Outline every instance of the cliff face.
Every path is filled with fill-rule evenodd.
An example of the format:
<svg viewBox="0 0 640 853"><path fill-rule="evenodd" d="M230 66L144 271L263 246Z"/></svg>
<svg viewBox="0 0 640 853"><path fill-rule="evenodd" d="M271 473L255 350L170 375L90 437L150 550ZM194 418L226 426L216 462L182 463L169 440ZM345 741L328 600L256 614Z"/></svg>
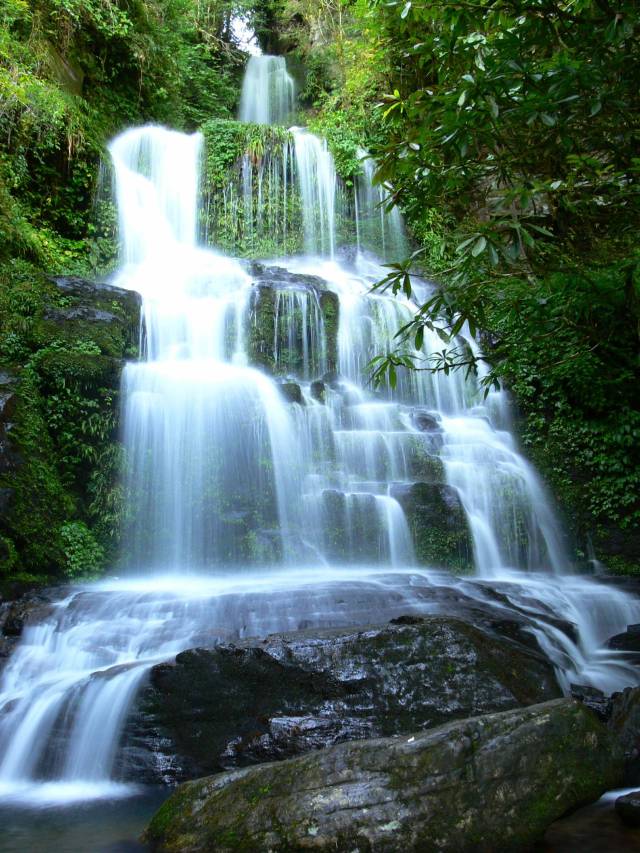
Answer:
<svg viewBox="0 0 640 853"><path fill-rule="evenodd" d="M120 498L117 477L121 453L118 436L120 374L125 358L137 357L140 323L140 299L135 293L77 278L48 278L29 268L3 282L8 309L0 324L0 580L9 588L16 582L71 576L89 571L98 571L117 544Z"/></svg>

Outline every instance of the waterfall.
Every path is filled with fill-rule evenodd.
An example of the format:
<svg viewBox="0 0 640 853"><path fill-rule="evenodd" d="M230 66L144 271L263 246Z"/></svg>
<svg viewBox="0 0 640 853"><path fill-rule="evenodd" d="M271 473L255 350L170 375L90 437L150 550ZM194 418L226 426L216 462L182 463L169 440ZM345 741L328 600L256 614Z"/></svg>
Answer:
<svg viewBox="0 0 640 853"><path fill-rule="evenodd" d="M128 452L127 491L131 520L125 539L128 565L140 570L154 571L195 570L236 561L242 552L242 539L251 533L249 518L275 527L286 541L294 488L284 450L296 444L284 402L265 375L247 365L241 341L250 278L237 263L195 246L200 139L150 127L126 132L111 145L123 232L125 266L118 279L119 284L142 292L148 360L127 366L123 376L125 443ZM245 513L245 525L238 514Z"/></svg>
<svg viewBox="0 0 640 853"><path fill-rule="evenodd" d="M336 172L332 156L325 141L303 129L293 128L297 178L302 203L305 249L307 253L333 256L335 251L335 214Z"/></svg>
<svg viewBox="0 0 640 853"><path fill-rule="evenodd" d="M284 57L264 55L254 55L249 58L243 82L239 113L239 121L267 125L283 125L290 122L294 107L294 80L288 73Z"/></svg>
<svg viewBox="0 0 640 853"><path fill-rule="evenodd" d="M353 192L354 196L354 212L356 231L357 248L373 250L379 257L396 259L404 257L409 253L401 215L397 206L387 210L390 194L382 184L374 184L375 163L366 150L359 148L358 153L363 173L355 176Z"/></svg>
<svg viewBox="0 0 640 853"><path fill-rule="evenodd" d="M123 253L116 283L143 294L144 358L125 367L122 382L126 509L121 579L78 586L64 593L26 629L0 680L0 795L34 802L126 794L126 766L118 746L131 702L150 667L189 647L214 645L222 639L314 626L357 625L410 613L446 613L452 596L521 619L553 662L565 690L574 680L616 690L639 679L625 656L602 647L607 638L640 620L640 603L617 590L571 574L557 517L537 474L518 449L509 419L507 394L493 390L484 398L476 376L399 370L396 384L373 390L368 383L368 361L393 346L397 330L415 317L415 302L370 290L385 274L379 258L400 250L405 239L399 214L385 211L386 189L372 186L373 163L366 155L348 207L326 142L298 127L273 157L242 162L242 187L227 187L224 203L252 223L254 238L275 227L297 191L306 253L280 258L270 266L243 264L197 244L202 137L151 126L124 131L111 145ZM265 122L284 121L292 109L293 85L281 58L255 57L249 60L240 117ZM350 262L339 261L338 219L349 219L359 248ZM443 347L437 332L427 331L420 352L407 343L406 353L426 362ZM476 575L461 579L442 571L464 557ZM271 213L259 220L256 193L275 192ZM457 344L478 351L475 341L463 330ZM429 535L448 523L445 545ZM558 627L564 619L575 624L577 639Z"/></svg>

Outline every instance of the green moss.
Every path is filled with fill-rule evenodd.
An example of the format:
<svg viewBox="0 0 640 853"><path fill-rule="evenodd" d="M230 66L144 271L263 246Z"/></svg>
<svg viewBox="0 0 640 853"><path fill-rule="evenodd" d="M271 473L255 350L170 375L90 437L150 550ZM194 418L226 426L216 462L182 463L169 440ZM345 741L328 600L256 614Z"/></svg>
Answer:
<svg viewBox="0 0 640 853"><path fill-rule="evenodd" d="M275 321L275 292L271 287L258 286L253 289L250 305L250 313L247 337L247 352L250 363L262 368L271 373L275 371L275 356L273 348Z"/></svg>
<svg viewBox="0 0 640 853"><path fill-rule="evenodd" d="M122 500L118 478L121 456L117 438L118 394L122 358L134 352L139 317L135 296L78 284L60 290L31 264L14 261L0 266L0 362L17 379L13 387L16 403L10 435L13 456L19 461L0 478L0 487L10 490L11 498L6 515L0 518L0 533L13 543L15 554L6 570L12 577L25 573L43 578L94 573L116 550Z"/></svg>
<svg viewBox="0 0 640 853"><path fill-rule="evenodd" d="M282 171L283 145L291 143L291 134L284 128L258 125L215 119L205 123L201 129L205 139L205 167L204 182L206 199L203 228L210 244L242 257L261 258L293 254L302 250L302 226L300 200L293 186L289 183L286 200ZM243 196L247 174L249 169L253 199L250 207L245 206Z"/></svg>
<svg viewBox="0 0 640 853"><path fill-rule="evenodd" d="M404 491L396 495L404 509L412 536L417 560L422 565L444 568L459 574L473 573L474 568L472 542L465 513L456 494L450 491L449 487L436 482L420 482L413 485L408 491Z"/></svg>
<svg viewBox="0 0 640 853"><path fill-rule="evenodd" d="M329 372L337 371L338 353L339 311L339 300L334 292L326 291L322 291L319 296L320 300L320 305L323 317L326 340L327 354L327 368Z"/></svg>

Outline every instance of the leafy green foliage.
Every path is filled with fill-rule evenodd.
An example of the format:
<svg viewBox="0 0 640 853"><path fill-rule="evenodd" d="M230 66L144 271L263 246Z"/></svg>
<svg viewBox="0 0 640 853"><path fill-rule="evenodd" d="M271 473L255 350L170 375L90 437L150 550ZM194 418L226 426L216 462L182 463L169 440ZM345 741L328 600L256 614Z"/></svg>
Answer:
<svg viewBox="0 0 640 853"><path fill-rule="evenodd" d="M32 264L16 260L0 265L0 365L14 377L12 387L17 403L10 434L11 452L19 458L19 465L0 476L0 488L9 489L12 496L7 513L0 516L0 533L5 541L3 571L13 577L47 578L67 573L77 574L80 549L74 558L61 532L70 524L89 527L96 547L82 534L87 567L97 569L99 553L112 560L117 549L123 498L118 480L122 454L117 435L119 369L124 355L129 354L135 332L125 303L119 304L106 292L98 306L109 313L110 320L98 324L80 318L60 321L58 312L74 308L74 298L60 293Z"/></svg>
<svg viewBox="0 0 640 853"><path fill-rule="evenodd" d="M151 120L192 129L212 115L231 116L237 98L241 56L233 44L229 26L230 17L239 4L218 0L153 0L147 2L104 0L39 0L28 5L20 0L5 0L0 8L0 199L0 257L23 256L37 261L51 271L89 272L109 267L114 258L113 230L100 215L95 226L92 207L98 176L98 165L108 138L127 125Z"/></svg>
<svg viewBox="0 0 640 853"><path fill-rule="evenodd" d="M60 530L60 535L63 551L65 573L67 577L74 579L81 577L90 577L98 575L104 564L105 553L103 549L97 542L91 531L82 521L64 523Z"/></svg>

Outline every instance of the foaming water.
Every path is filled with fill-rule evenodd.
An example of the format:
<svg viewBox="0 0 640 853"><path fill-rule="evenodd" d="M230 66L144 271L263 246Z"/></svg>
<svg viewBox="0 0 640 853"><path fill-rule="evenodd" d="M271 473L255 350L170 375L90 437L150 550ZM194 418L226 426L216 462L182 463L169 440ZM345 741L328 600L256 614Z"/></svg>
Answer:
<svg viewBox="0 0 640 853"><path fill-rule="evenodd" d="M75 782L24 782L0 783L0 801L20 806L47 808L54 806L69 806L78 803L97 801L110 801L132 797L140 793L141 787L136 785L112 782L102 782L98 783L86 780L79 780Z"/></svg>

